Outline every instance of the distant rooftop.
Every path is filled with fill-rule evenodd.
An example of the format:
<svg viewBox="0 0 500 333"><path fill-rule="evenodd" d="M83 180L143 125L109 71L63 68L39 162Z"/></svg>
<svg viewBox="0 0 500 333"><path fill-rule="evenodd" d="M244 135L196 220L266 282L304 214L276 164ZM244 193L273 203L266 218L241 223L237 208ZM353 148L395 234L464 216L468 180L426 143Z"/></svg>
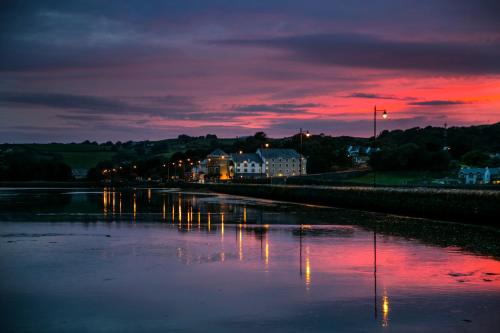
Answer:
<svg viewBox="0 0 500 333"><path fill-rule="evenodd" d="M229 157L229 155L222 150L218 148L217 148L208 155L208 157L215 157L215 158L224 156L225 157Z"/></svg>
<svg viewBox="0 0 500 333"><path fill-rule="evenodd" d="M262 158L261 160L260 156L255 153L245 153L241 154L231 154L231 159L236 163L251 162L262 163Z"/></svg>
<svg viewBox="0 0 500 333"><path fill-rule="evenodd" d="M293 149L280 149L270 148L267 148L263 149L259 149L260 152L263 157L267 159L280 158L300 158L301 155L296 151Z"/></svg>

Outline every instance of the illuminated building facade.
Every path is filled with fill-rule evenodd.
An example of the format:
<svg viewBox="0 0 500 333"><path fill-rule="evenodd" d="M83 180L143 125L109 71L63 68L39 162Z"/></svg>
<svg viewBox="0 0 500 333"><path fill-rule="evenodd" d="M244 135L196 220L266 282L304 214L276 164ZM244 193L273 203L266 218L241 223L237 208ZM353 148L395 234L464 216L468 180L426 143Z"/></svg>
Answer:
<svg viewBox="0 0 500 333"><path fill-rule="evenodd" d="M259 155L263 161L265 174L266 177L283 177L305 175L306 173L307 159L296 151L292 149L276 149L264 148L257 150L257 155ZM302 165L302 173L300 169ZM302 159L302 162L299 160Z"/></svg>

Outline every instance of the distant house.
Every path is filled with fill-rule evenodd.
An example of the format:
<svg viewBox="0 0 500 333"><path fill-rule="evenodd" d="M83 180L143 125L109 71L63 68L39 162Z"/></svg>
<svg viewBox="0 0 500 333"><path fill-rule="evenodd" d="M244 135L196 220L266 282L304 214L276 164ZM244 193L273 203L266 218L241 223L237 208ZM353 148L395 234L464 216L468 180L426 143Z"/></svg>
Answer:
<svg viewBox="0 0 500 333"><path fill-rule="evenodd" d="M367 163L370 155L374 152L378 151L381 149L379 148L370 147L354 146L350 145L346 147L346 152L348 157L350 157L355 165L362 165Z"/></svg>
<svg viewBox="0 0 500 333"><path fill-rule="evenodd" d="M84 179L88 176L87 175L88 169L82 168L73 168L72 171L73 178L77 180Z"/></svg>
<svg viewBox="0 0 500 333"><path fill-rule="evenodd" d="M213 180L220 180L224 181L229 180L233 177L234 173L233 163L230 158L230 155L226 153L220 149L216 149L207 156L207 177Z"/></svg>
<svg viewBox="0 0 500 333"><path fill-rule="evenodd" d="M266 148L262 149L258 149L256 153L262 160L264 167L266 177L282 177L302 175L306 174L307 159L293 149L273 149Z"/></svg>
<svg viewBox="0 0 500 333"><path fill-rule="evenodd" d="M208 162L207 158L202 160L197 163L199 164L194 165L192 169L191 170L192 173L191 178L196 181L203 183L205 179L205 177L208 173L208 169L207 166Z"/></svg>
<svg viewBox="0 0 500 333"><path fill-rule="evenodd" d="M239 154L231 154L231 157L230 157L234 164L234 178L260 178L265 175L263 166L263 162L261 158L258 154L254 153L243 153Z"/></svg>
<svg viewBox="0 0 500 333"><path fill-rule="evenodd" d="M484 167L486 168L466 167L462 167L459 172L459 179L461 179L463 183L468 184L489 184L491 183L496 184L500 184L500 168L492 168Z"/></svg>

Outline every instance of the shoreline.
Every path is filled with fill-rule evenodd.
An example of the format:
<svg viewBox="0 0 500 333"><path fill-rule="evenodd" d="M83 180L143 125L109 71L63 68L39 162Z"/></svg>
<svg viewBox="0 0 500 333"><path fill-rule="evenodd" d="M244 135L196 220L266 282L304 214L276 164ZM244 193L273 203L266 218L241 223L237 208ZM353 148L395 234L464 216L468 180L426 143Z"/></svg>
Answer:
<svg viewBox="0 0 500 333"><path fill-rule="evenodd" d="M303 185L234 184L228 184L214 183L210 184L188 183L176 183L167 185L156 183L135 183L105 184L97 182L76 182L0 182L0 189L5 188L19 189L26 188L100 188L107 187L128 188L146 187L153 188L174 188L207 190L212 192L250 197L340 208L354 209L413 217L424 218L477 225L485 225L499 228L498 218L500 214L500 191L465 189L407 188L395 187L329 186Z"/></svg>
<svg viewBox="0 0 500 333"><path fill-rule="evenodd" d="M340 208L353 209L399 215L411 217L423 218L462 223L473 225L483 225L495 227L499 227L498 218L500 214L500 192L496 191L465 190L412 188L406 189L401 188L371 187L339 187L317 186L226 184L193 184L196 186L179 186L183 188L204 188L213 192L236 195L308 204L312 204Z"/></svg>

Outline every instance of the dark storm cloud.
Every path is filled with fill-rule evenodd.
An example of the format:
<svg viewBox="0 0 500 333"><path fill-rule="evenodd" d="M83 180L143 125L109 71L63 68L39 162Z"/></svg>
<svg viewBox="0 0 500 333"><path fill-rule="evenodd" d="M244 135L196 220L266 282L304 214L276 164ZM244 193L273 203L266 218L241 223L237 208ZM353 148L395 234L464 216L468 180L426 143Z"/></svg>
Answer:
<svg viewBox="0 0 500 333"><path fill-rule="evenodd" d="M91 96L66 94L50 93L0 93L0 102L12 103L36 106L40 106L63 109L78 109L94 111L105 111L117 112L121 110L130 108L127 104L119 101L107 98Z"/></svg>
<svg viewBox="0 0 500 333"><path fill-rule="evenodd" d="M404 70L434 72L456 74L500 74L500 42L469 43L465 42L419 42L392 40L371 35L363 34L312 34L286 37L255 39L229 39L216 42L220 45L237 46L249 46L284 50L289 52L287 59L308 63L341 66L395 70Z"/></svg>
<svg viewBox="0 0 500 333"><path fill-rule="evenodd" d="M421 101L408 103L408 105L419 106L445 106L458 105L467 104L467 102L460 101L444 100L431 100L429 101Z"/></svg>
<svg viewBox="0 0 500 333"><path fill-rule="evenodd" d="M235 106L234 109L236 111L242 111L251 113L255 112L259 112L261 113L265 112L278 113L276 114L285 113L302 113L307 111L307 109L312 108L320 107L322 104L312 103L295 104L291 103L284 103L280 104L261 104L241 105Z"/></svg>
<svg viewBox="0 0 500 333"><path fill-rule="evenodd" d="M35 107L44 107L60 109L70 113L83 113L89 115L99 114L120 115L125 114L140 115L159 116L176 118L181 117L181 118L198 111L197 106L189 101L186 96L177 96L157 97L159 104L153 106L128 103L118 99L96 96L55 93L19 93L5 92L0 94L0 102L7 104L18 104Z"/></svg>
<svg viewBox="0 0 500 333"><path fill-rule="evenodd" d="M412 100L416 98L411 97L399 97L391 95L387 95L372 93L355 92L344 97L350 98L354 98L375 99L379 99L400 100Z"/></svg>

